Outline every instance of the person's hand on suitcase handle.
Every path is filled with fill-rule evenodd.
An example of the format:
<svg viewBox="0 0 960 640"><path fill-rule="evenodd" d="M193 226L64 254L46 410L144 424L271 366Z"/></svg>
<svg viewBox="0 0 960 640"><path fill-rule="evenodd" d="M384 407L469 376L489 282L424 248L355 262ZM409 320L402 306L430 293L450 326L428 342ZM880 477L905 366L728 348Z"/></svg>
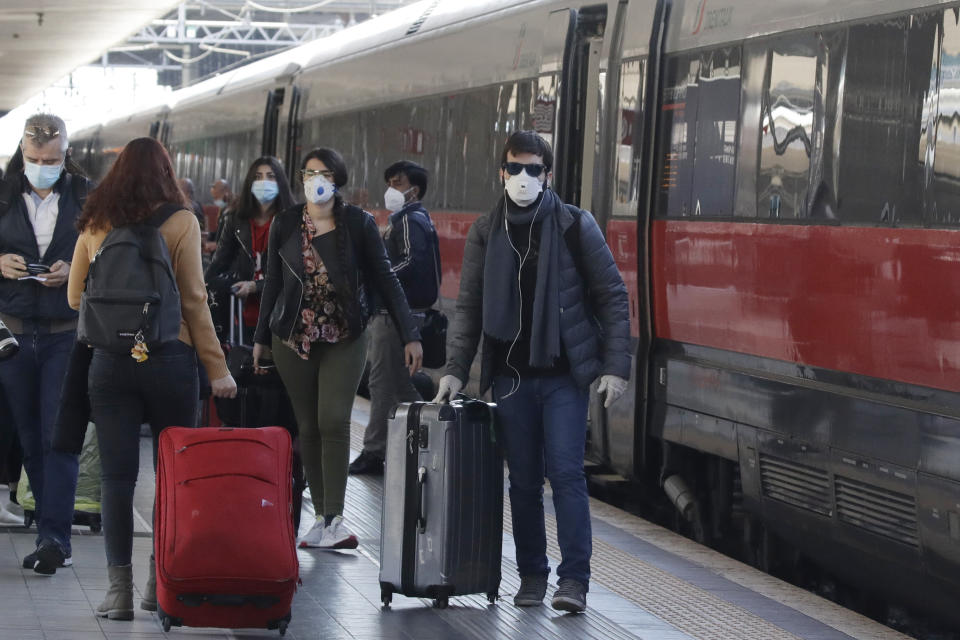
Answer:
<svg viewBox="0 0 960 640"><path fill-rule="evenodd" d="M449 403L463 387L463 383L460 379L453 375L448 374L441 377L439 381L439 389L437 395L432 401L434 403Z"/></svg>
<svg viewBox="0 0 960 640"><path fill-rule="evenodd" d="M253 370L255 375L265 375L269 373L268 369L271 369L275 367L272 361L272 352L271 348L258 343L253 346L252 354L253 360Z"/></svg>
<svg viewBox="0 0 960 640"><path fill-rule="evenodd" d="M421 342L417 341L413 341L406 344L404 348L406 365L411 376L421 369L423 357L423 351Z"/></svg>
<svg viewBox="0 0 960 640"><path fill-rule="evenodd" d="M238 297L243 299L256 292L256 283L253 281L240 281L233 284L231 288L232 293Z"/></svg>
<svg viewBox="0 0 960 640"><path fill-rule="evenodd" d="M232 375L229 374L221 378L211 381L211 392L214 397L223 398L235 398L237 394L237 385Z"/></svg>

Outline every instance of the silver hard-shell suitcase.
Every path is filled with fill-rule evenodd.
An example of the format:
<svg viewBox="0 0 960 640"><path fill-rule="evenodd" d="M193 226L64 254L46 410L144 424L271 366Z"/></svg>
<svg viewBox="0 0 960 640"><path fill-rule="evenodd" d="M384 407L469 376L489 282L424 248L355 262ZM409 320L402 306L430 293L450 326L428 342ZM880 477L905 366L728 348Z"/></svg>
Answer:
<svg viewBox="0 0 960 640"><path fill-rule="evenodd" d="M408 596L433 598L437 608L446 608L450 596L485 592L491 604L496 600L501 576L503 497L503 460L495 436L492 405L477 401L456 401L450 404L406 403L395 407L389 423L385 462L380 574L381 598L384 605L389 605L395 592Z"/></svg>

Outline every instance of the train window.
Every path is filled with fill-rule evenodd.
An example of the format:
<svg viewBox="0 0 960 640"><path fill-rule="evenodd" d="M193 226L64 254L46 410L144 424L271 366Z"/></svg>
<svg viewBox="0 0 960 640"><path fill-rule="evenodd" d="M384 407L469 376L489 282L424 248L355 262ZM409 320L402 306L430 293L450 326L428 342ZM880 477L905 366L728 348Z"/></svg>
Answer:
<svg viewBox="0 0 960 640"><path fill-rule="evenodd" d="M767 52L766 68L761 96L759 165L756 185L757 209L760 217L791 219L805 216L808 189L814 118L814 110L818 62L818 42L815 34L801 34L780 39L771 44Z"/></svg>
<svg viewBox="0 0 960 640"><path fill-rule="evenodd" d="M640 172L640 158L639 151L643 93L644 61L639 58L622 62L618 111L619 119L616 142L614 146L616 156L614 169L615 181L612 212L614 217L635 217L638 212L638 207Z"/></svg>
<svg viewBox="0 0 960 640"><path fill-rule="evenodd" d="M925 131L928 137L919 152L923 154L926 172L932 179L929 189L926 214L928 222L934 224L960 224L960 100L956 97L960 95L960 16L957 9L948 9L941 14L940 26L941 34L940 51L933 51L934 64L931 74L928 99L929 123Z"/></svg>
<svg viewBox="0 0 960 640"><path fill-rule="evenodd" d="M741 52L739 47L727 47L698 54L668 58L666 62L665 91L661 115L659 185L657 211L661 216L732 216L736 169L738 123L740 108Z"/></svg>
<svg viewBox="0 0 960 640"><path fill-rule="evenodd" d="M694 152L693 183L691 197L694 215L727 217L732 215L736 168L737 130L740 100L740 75L741 57L739 46L702 53L698 86L698 103Z"/></svg>
<svg viewBox="0 0 960 640"><path fill-rule="evenodd" d="M538 79L533 114L533 129L547 140L551 146L555 146L554 136L558 95L558 78L556 74L542 76Z"/></svg>
<svg viewBox="0 0 960 640"><path fill-rule="evenodd" d="M875 23L850 26L848 34L846 70L842 96L842 116L838 180L838 206L840 219L845 223L862 224L919 224L922 220L922 170L917 166L921 126L920 121L925 93L929 90L930 66L937 24L929 17L911 16Z"/></svg>
<svg viewBox="0 0 960 640"><path fill-rule="evenodd" d="M693 138L697 112L697 80L700 62L699 56L680 55L667 57L665 61L664 93L661 109L658 158L659 163L658 170L659 180L656 212L663 216L684 216L693 214L690 201L693 166Z"/></svg>
<svg viewBox="0 0 960 640"><path fill-rule="evenodd" d="M447 102L447 116L443 141L443 162L446 173L442 183L437 183L439 190L440 206L448 209L471 211L485 211L491 208L499 191L498 185L499 151L506 137L501 129L505 125L499 120L501 87L495 86L448 97Z"/></svg>

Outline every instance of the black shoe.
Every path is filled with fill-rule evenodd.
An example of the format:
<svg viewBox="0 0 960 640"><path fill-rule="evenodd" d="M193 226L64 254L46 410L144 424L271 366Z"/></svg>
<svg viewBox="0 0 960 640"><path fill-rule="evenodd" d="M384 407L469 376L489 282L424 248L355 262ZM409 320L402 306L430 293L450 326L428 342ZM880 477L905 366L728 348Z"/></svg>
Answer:
<svg viewBox="0 0 960 640"><path fill-rule="evenodd" d="M67 555L61 546L57 543L49 540L44 540L40 545L35 552L37 560L33 567L33 572L44 575L54 575L57 569L64 566Z"/></svg>
<svg viewBox="0 0 960 640"><path fill-rule="evenodd" d="M24 557L22 565L24 569L32 569L36 566L38 559L37 551L36 550ZM60 568L72 566L72 556L67 554L60 566Z"/></svg>
<svg viewBox="0 0 960 640"><path fill-rule="evenodd" d="M519 589L514 598L514 605L520 607L524 607L539 606L543 604L543 600L546 594L547 586L547 577L540 575L533 575L531 576L521 576L521 584Z"/></svg>
<svg viewBox="0 0 960 640"><path fill-rule="evenodd" d="M364 451L348 466L348 474L361 475L365 474L372 475L382 475L384 472L384 459L378 456Z"/></svg>
<svg viewBox="0 0 960 640"><path fill-rule="evenodd" d="M558 586L552 598L552 607L556 610L572 613L580 613L586 610L586 598L587 586L575 580L567 578L561 578L558 582Z"/></svg>

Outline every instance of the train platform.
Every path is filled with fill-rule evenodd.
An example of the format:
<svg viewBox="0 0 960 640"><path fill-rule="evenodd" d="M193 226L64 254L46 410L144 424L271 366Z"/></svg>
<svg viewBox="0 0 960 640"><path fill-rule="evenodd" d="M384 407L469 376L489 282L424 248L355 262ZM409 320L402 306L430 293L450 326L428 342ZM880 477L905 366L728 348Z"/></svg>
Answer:
<svg viewBox="0 0 960 640"><path fill-rule="evenodd" d="M525 639L618 640L906 640L902 634L599 501L592 500L594 551L588 611L582 615L564 615L549 608L518 609L511 602L518 585L509 517L505 518L503 574L499 601L491 606L483 595L451 598L449 609L434 609L430 600L395 596L390 609L381 608L378 579L382 477L349 477L345 520L361 541L357 551L298 550L302 583L295 597L287 638L334 640L506 640ZM137 609L133 622L100 620L92 612L104 595L107 582L102 538L78 527L73 540L73 565L47 578L21 568L22 557L32 551L35 532L17 528L0 528L0 640L132 640L170 638L277 638L276 631L176 628L164 635L156 615ZM137 590L144 586L151 545L150 520L153 486L149 439L141 440L141 474L136 496L134 580ZM359 453L368 404L359 397L354 410L352 448ZM549 552L554 567L559 559L551 500L546 500ZM312 520L312 503L305 497L303 528Z"/></svg>

